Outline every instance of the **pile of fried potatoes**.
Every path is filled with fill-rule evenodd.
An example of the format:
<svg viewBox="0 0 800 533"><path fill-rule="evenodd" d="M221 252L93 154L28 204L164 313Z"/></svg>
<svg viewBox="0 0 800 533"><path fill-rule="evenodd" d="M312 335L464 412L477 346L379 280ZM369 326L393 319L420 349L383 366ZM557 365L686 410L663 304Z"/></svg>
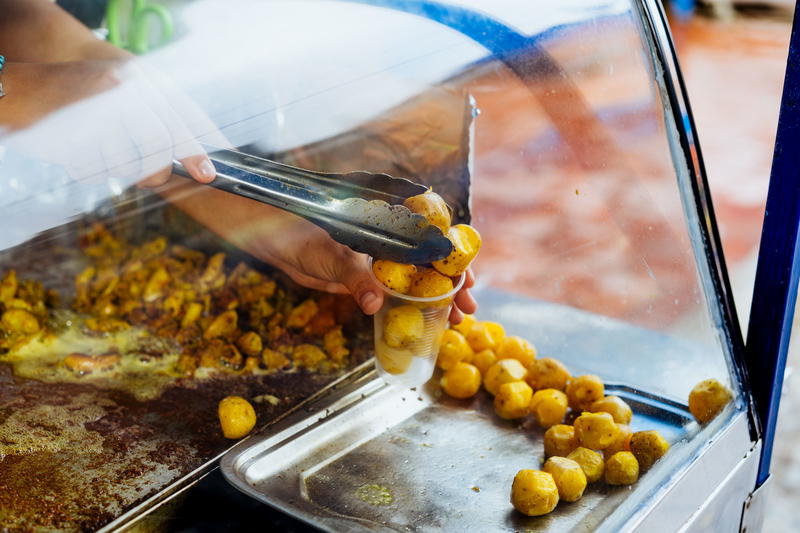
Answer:
<svg viewBox="0 0 800 533"><path fill-rule="evenodd" d="M620 397L605 394L603 382L595 375L572 376L562 362L549 357L537 357L537 350L530 342L520 337L506 335L503 327L496 322L480 321L467 315L464 320L445 332L436 364L444 371L439 383L445 393L454 398L465 399L475 395L482 386L494 397L494 410L502 419L520 419L530 416L544 429L545 464L539 469L524 469L517 472L512 485L511 502L518 511L529 516L539 516L553 511L559 501L575 502L581 498L588 484L603 480L610 485L631 485L668 451L670 445L656 430L632 432L630 425L633 414L631 407ZM732 398L730 391L717 381L712 379L703 381L694 388L689 399L690 411L700 424L710 421Z"/></svg>

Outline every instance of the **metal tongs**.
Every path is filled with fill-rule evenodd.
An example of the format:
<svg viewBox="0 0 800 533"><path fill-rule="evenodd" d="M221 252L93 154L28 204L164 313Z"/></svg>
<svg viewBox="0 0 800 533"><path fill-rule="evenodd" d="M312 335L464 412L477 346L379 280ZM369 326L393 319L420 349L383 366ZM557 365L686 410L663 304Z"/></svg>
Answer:
<svg viewBox="0 0 800 533"><path fill-rule="evenodd" d="M425 264L445 257L452 251L452 245L439 228L431 224L421 215L413 213L402 204L406 198L427 192L427 187L403 178L365 172L354 172L343 174L315 172L287 165L233 150L207 147L207 152L217 171L216 177L210 186L274 206L302 217L326 230L334 240L378 259L386 259L407 264ZM190 177L185 168L177 160L174 164L174 172L183 176Z"/></svg>

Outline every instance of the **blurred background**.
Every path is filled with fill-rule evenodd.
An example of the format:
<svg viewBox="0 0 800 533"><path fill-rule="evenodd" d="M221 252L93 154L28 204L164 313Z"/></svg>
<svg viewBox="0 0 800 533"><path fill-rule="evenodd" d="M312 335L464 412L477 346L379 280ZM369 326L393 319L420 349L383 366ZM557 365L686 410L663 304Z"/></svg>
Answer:
<svg viewBox="0 0 800 533"><path fill-rule="evenodd" d="M696 3L682 0L670 5L672 30L695 118L740 318L745 328L750 307L760 235L763 218L794 7L794 2L783 0L747 2L716 0ZM795 507L800 499L800 453L794 444L800 437L800 421L791 413L800 406L800 387L791 374L800 361L800 345L797 341L798 319L795 314L795 332L790 348L772 467L771 505L764 522L764 532L800 531L800 518Z"/></svg>

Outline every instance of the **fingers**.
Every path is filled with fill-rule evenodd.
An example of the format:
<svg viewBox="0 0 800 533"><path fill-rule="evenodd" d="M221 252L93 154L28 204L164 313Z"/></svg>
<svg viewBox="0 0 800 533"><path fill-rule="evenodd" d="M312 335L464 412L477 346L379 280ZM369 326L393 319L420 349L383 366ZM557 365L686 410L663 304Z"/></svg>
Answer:
<svg viewBox="0 0 800 533"><path fill-rule="evenodd" d="M463 313L455 305L451 309L449 316L449 322L454 325L461 323L464 317Z"/></svg>
<svg viewBox="0 0 800 533"><path fill-rule="evenodd" d="M477 302L468 289L463 289L457 293L455 297L455 306L464 313L469 314L474 314L477 310L478 305Z"/></svg>
<svg viewBox="0 0 800 533"><path fill-rule="evenodd" d="M369 273L369 269L366 256L362 254L348 253L348 258L339 271L342 273L340 280L343 285L349 290L356 302L365 314L369 315L373 315L380 309L383 304L383 290L379 284L373 280Z"/></svg>
<svg viewBox="0 0 800 533"><path fill-rule="evenodd" d="M472 288L475 284L475 276L471 268L468 268L466 272L465 282L464 283L463 288L466 289Z"/></svg>
<svg viewBox="0 0 800 533"><path fill-rule="evenodd" d="M183 158L181 162L193 178L200 183L208 183L214 180L216 173L216 169L208 157L204 154L202 155L196 155Z"/></svg>

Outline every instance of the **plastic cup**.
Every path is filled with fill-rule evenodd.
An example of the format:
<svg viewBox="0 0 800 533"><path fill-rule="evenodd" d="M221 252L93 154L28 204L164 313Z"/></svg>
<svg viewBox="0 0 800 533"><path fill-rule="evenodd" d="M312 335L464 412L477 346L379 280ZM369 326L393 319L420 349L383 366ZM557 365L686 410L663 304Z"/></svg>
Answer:
<svg viewBox="0 0 800 533"><path fill-rule="evenodd" d="M442 334L446 328L454 297L464 284L465 274L460 276L452 291L436 297L423 298L401 294L386 287L375 277L370 258L369 264L371 276L383 288L384 294L383 306L374 316L375 366L380 376L390 384L412 387L421 385L430 379L434 371Z"/></svg>

